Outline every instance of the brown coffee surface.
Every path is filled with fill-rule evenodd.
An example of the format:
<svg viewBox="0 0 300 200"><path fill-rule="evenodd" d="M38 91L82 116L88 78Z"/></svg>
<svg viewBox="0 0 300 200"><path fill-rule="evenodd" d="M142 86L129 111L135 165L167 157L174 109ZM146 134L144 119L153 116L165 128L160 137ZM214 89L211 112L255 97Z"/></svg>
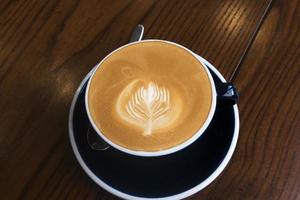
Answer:
<svg viewBox="0 0 300 200"><path fill-rule="evenodd" d="M103 61L91 80L90 87L88 93L88 105L93 120L103 135L114 143L131 150L153 152L167 149L178 145L184 142L193 136L202 126L205 122L210 111L212 99L211 85L207 74L201 63L189 52L175 45L160 41L145 41L140 43L132 44L115 52Z"/></svg>

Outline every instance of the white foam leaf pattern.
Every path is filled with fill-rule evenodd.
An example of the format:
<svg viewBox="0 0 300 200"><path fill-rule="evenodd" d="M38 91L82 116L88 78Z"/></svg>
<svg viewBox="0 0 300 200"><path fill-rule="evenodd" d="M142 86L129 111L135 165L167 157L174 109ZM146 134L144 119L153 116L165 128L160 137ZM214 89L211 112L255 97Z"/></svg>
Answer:
<svg viewBox="0 0 300 200"><path fill-rule="evenodd" d="M159 120L163 118L167 113L170 109L170 93L168 89L164 87L159 87L156 83L150 82L147 87L142 86L130 97L125 107L127 112L131 119L139 123L139 124L143 124L144 135L151 135L152 129Z"/></svg>

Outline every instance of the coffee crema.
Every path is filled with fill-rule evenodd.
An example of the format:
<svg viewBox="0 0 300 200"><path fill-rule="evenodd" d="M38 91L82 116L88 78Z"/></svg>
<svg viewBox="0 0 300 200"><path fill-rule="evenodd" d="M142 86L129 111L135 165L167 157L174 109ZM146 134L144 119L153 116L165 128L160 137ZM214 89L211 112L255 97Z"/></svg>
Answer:
<svg viewBox="0 0 300 200"><path fill-rule="evenodd" d="M212 102L212 90L208 75L201 63L188 51L173 44L161 41L144 41L137 43L131 44L116 51L106 58L101 64L93 76L88 91L88 105L91 116L97 127L106 138L118 145L131 150L153 152L168 149L176 146L186 141L194 135L204 124L209 114Z"/></svg>

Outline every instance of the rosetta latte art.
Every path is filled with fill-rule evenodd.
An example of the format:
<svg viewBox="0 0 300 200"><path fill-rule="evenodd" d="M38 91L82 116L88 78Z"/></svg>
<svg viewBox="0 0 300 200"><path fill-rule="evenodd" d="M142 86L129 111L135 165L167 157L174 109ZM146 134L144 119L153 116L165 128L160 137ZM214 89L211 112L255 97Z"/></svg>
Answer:
<svg viewBox="0 0 300 200"><path fill-rule="evenodd" d="M118 101L117 105L119 112L120 116L128 122L137 126L141 128L144 136L151 135L154 128L159 128L159 126L164 124L162 120L167 120L171 105L170 104L170 92L167 88L163 86L159 86L153 82L147 84L139 87L134 91L132 91L132 87L134 83L130 84L125 89L120 95L119 100L122 99L122 95L126 94L127 98L126 98L125 102ZM120 109L120 106L124 106L125 109Z"/></svg>

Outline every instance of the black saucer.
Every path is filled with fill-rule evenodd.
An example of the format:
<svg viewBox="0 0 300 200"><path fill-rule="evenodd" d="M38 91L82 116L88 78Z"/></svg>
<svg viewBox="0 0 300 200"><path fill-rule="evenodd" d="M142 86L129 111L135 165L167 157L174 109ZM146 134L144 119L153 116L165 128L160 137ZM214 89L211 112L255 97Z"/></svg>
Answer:
<svg viewBox="0 0 300 200"><path fill-rule="evenodd" d="M70 112L70 121L69 125L70 131L70 137L75 154L81 165L90 177L99 185L110 192L120 197L129 199L133 199L141 197L146 198L156 198L177 199L186 197L195 193L203 188L211 182L220 174L227 164L234 150L236 144L238 132L238 112L236 106L228 106L217 103L216 111L212 121L205 133L195 142L187 148L173 154L159 157L141 157L128 155L112 148L104 151L96 151L90 148L87 142L86 135L89 123L84 104L84 93L88 76L78 92L78 98L74 97L73 108ZM216 84L220 83L224 81L220 74L208 63L214 80Z"/></svg>

